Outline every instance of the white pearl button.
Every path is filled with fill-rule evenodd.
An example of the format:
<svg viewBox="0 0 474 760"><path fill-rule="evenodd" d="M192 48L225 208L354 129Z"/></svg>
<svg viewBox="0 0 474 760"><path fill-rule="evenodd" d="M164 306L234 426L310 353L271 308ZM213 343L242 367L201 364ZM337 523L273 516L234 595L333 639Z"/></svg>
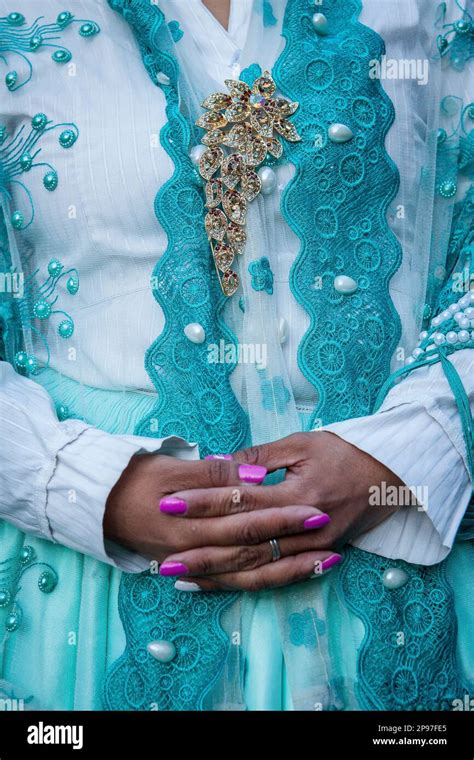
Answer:
<svg viewBox="0 0 474 760"><path fill-rule="evenodd" d="M327 18L324 14L320 13L315 13L312 18L312 22L316 32L321 35L327 34L328 26Z"/></svg>
<svg viewBox="0 0 474 760"><path fill-rule="evenodd" d="M156 78L157 82L166 86L168 86L169 85L171 80L170 79L164 72L160 71L156 73Z"/></svg>
<svg viewBox="0 0 474 760"><path fill-rule="evenodd" d="M288 337L289 330L288 329L288 323L286 319L284 318L280 318L279 323L279 336L280 344L284 344L287 341Z"/></svg>
<svg viewBox="0 0 474 760"><path fill-rule="evenodd" d="M164 640L151 641L147 646L148 651L158 662L168 663L172 661L176 655L176 648L174 643Z"/></svg>
<svg viewBox="0 0 474 760"><path fill-rule="evenodd" d="M334 123L329 126L328 131L328 136L331 141L337 143L344 143L352 139L353 133L351 129L347 125L340 123Z"/></svg>
<svg viewBox="0 0 474 760"><path fill-rule="evenodd" d="M408 573L404 570L399 568L388 568L383 575L383 583L386 588L390 590L394 590L399 588L406 584L409 579Z"/></svg>
<svg viewBox="0 0 474 760"><path fill-rule="evenodd" d="M275 189L277 184L277 177L275 171L269 167L266 166L259 169L257 173L261 181L261 191L263 195L268 195L272 193Z"/></svg>
<svg viewBox="0 0 474 760"><path fill-rule="evenodd" d="M203 154L208 148L204 145L200 144L193 147L190 152L190 156L193 164L197 166Z"/></svg>
<svg viewBox="0 0 474 760"><path fill-rule="evenodd" d="M352 294L357 290L358 286L356 281L352 278L348 276L344 275L338 275L334 280L334 287L336 291L345 294Z"/></svg>
<svg viewBox="0 0 474 760"><path fill-rule="evenodd" d="M184 333L189 340L194 343L199 344L203 343L205 339L205 332L203 327L198 323L190 323L184 327Z"/></svg>

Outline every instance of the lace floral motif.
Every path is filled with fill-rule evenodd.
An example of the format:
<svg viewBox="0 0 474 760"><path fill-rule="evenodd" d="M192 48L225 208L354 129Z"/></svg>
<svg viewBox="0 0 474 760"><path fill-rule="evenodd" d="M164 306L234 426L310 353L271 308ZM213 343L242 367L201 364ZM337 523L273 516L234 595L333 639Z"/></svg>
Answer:
<svg viewBox="0 0 474 760"><path fill-rule="evenodd" d="M442 2L438 8L438 14L436 25L441 30L437 37L437 45L440 55L449 59L451 64L455 69L462 70L467 62L474 56L474 20L469 12L461 4L458 0L456 0L456 4L462 15L453 22L449 23L445 23L446 12L447 8L446 2Z"/></svg>
<svg viewBox="0 0 474 760"><path fill-rule="evenodd" d="M273 294L273 282L274 278L268 258L264 256L257 260L250 262L248 269L251 276L251 284L254 290L259 291L263 290L270 295Z"/></svg>
<svg viewBox="0 0 474 760"><path fill-rule="evenodd" d="M373 710L429 710L452 709L452 700L463 694L463 686L459 679L455 656L456 624L453 595L445 577L444 564L425 568L387 559L355 549L350 553L341 570L341 584L348 605L364 621L365 635L359 654L358 698L362 709ZM408 574L408 582L396 589L387 589L383 582L384 571L392 568L401 568Z"/></svg>
<svg viewBox="0 0 474 760"><path fill-rule="evenodd" d="M319 403L312 416L326 423L367 414L372 408L378 389L389 372L389 363L399 335L399 319L388 294L388 282L401 261L399 246L386 221L386 211L397 190L398 173L384 150L384 139L393 119L393 106L377 81L369 78L367 63L383 54L383 43L374 32L358 23L356 18L361 6L359 0L324 3L329 33L323 36L315 35L311 17L314 11L305 0L294 0L287 8L283 33L288 43L274 69L274 78L285 95L300 102L300 108L293 118L302 139L301 143L286 145L286 154L297 170L282 199L282 213L301 240L301 249L289 275L292 292L311 317L310 327L300 343L298 359L301 370L318 391ZM338 289L336 278L342 275L354 283L356 290ZM342 131L344 141L334 136L332 129ZM308 197L314 212L308 214Z"/></svg>

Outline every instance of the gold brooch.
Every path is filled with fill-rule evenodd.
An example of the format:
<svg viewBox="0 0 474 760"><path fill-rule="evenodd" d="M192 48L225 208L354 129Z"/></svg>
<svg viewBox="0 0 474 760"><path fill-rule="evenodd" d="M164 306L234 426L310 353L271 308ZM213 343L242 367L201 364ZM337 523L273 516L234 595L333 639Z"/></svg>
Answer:
<svg viewBox="0 0 474 760"><path fill-rule="evenodd" d="M281 143L274 135L274 131L287 140L294 142L301 140L294 126L287 118L297 110L299 104L280 97L273 97L277 87L269 72L265 71L254 83L251 89L245 82L238 80L225 80L229 93L213 93L201 104L207 111L196 121L196 125L207 131L201 142L207 146L199 161L199 172L206 181L205 192L208 211L205 218L205 226L222 291L227 296L233 295L239 286L239 277L231 268L235 254L241 254L247 239L245 228L247 204L257 196L261 189L261 180L254 169L264 161L268 153L278 159L284 150Z"/></svg>

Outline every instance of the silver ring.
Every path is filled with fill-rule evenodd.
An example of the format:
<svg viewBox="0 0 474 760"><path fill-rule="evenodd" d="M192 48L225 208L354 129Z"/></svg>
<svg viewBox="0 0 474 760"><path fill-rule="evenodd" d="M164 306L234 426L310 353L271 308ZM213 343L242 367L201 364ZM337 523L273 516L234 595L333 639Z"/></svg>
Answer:
<svg viewBox="0 0 474 760"><path fill-rule="evenodd" d="M272 553L272 560L273 562L277 561L282 558L281 557L281 553L279 545L277 540L275 539L274 539L269 540L269 541Z"/></svg>

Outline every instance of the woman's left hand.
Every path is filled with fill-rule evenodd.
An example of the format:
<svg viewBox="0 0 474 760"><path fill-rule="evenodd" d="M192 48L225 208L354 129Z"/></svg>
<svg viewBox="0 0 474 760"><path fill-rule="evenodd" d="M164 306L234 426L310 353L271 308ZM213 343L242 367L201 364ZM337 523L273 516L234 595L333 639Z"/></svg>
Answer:
<svg viewBox="0 0 474 760"><path fill-rule="evenodd" d="M253 545L244 547L203 547L167 557L166 563L180 563L187 568L186 579L196 583L205 590L237 589L254 591L284 585L322 573L341 559L335 552L348 542L379 524L396 511L399 507L369 504L370 489L375 486L404 486L403 482L379 461L335 435L324 430L305 433L298 433L272 443L254 447L236 453L231 457L238 462L263 466L272 472L286 467L286 480L276 485L228 487L188 490L172 495L187 504L187 511L175 519L201 516L224 517L238 513L295 505L314 506L328 517L322 519L319 529L280 538L278 542L282 558L274 562L269 541L259 542L256 535Z"/></svg>

